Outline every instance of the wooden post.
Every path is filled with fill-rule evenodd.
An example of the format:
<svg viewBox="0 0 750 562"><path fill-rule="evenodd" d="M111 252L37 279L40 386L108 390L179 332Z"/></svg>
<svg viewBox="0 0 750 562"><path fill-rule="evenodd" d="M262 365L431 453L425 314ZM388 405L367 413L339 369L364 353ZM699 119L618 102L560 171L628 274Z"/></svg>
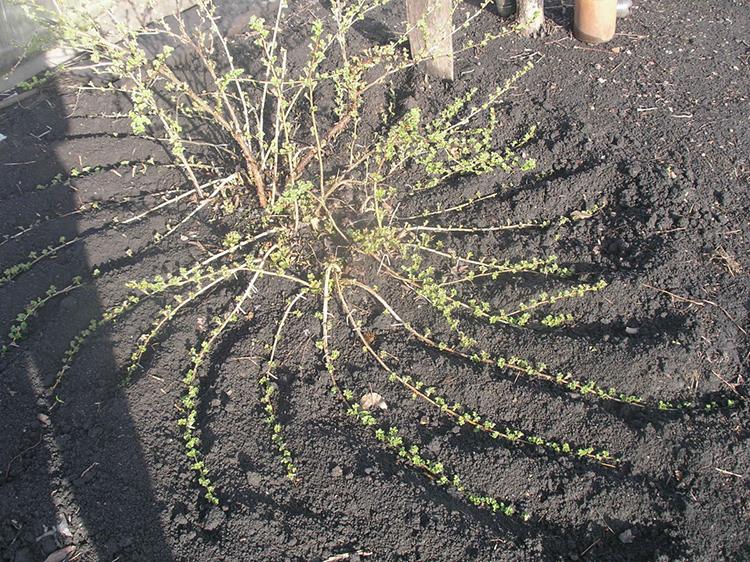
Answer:
<svg viewBox="0 0 750 562"><path fill-rule="evenodd" d="M539 32L544 22L544 0L518 0L518 23L524 26L523 33L526 35L533 35Z"/></svg>
<svg viewBox="0 0 750 562"><path fill-rule="evenodd" d="M409 39L412 57L428 57L424 64L428 74L440 78L454 80L454 72L452 32L452 0L406 0L407 20L410 27Z"/></svg>

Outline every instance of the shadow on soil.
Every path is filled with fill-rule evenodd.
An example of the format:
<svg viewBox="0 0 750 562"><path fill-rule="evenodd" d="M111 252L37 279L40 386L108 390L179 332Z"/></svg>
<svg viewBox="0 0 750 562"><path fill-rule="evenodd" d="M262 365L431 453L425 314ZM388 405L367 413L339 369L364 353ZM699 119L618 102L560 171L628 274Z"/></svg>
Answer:
<svg viewBox="0 0 750 562"><path fill-rule="evenodd" d="M49 302L29 324L29 336L0 359L0 416L3 421L0 443L0 546L4 561L44 560L50 553L72 543L90 559L111 560L124 548L145 555L139 559L172 560L160 523L161 507L155 498L138 435L129 414L129 408L108 336L101 334L92 340L84 360L76 361L65 379L67 403L58 403L50 389L70 341L104 311L90 274L98 256L90 256L83 240L60 251L56 258L42 260L35 267L0 287L0 322L4 344L10 327L29 301L45 294L50 286L67 287L77 274L84 280L81 287ZM63 236L70 241L79 234L78 198L75 189L60 183L43 190L35 186L47 184L58 174L67 175L79 157L63 150L69 128L66 116L70 109L57 85L52 85L0 113L0 129L8 138L0 144L0 218L3 236L0 240L0 271L25 260L29 253L57 243ZM10 239L22 226L41 222L33 232Z"/></svg>

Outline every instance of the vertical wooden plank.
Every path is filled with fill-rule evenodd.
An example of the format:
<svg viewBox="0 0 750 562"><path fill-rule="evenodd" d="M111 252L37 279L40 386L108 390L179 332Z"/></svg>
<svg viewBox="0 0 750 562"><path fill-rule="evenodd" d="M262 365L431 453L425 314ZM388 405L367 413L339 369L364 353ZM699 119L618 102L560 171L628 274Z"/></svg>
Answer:
<svg viewBox="0 0 750 562"><path fill-rule="evenodd" d="M518 0L517 20L523 27L521 33L527 36L535 35L539 32L544 22L544 0Z"/></svg>
<svg viewBox="0 0 750 562"><path fill-rule="evenodd" d="M424 64L426 70L430 75L445 79L454 80L453 46L452 35L452 0L406 0L407 18L408 25L412 28L409 34L409 39L412 56L429 57Z"/></svg>

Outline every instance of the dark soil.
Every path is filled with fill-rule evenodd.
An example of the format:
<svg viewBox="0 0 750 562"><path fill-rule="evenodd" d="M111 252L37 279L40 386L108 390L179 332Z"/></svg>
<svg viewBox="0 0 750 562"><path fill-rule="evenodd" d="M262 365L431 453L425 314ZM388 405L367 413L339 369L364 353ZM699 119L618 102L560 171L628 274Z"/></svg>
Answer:
<svg viewBox="0 0 750 562"><path fill-rule="evenodd" d="M176 422L182 375L199 332L198 319L218 312L232 292L217 293L178 320L149 355L144 373L124 387L121 375L134 343L164 301L150 303L92 339L66 376L51 410L47 392L70 340L104 309L125 297L124 283L191 264L200 253L198 243L216 239L210 224L198 222L156 247L151 242L168 217L154 218L129 227L104 228L114 216L125 217L157 200L153 193L184 182L159 144L130 137L128 121L95 116L124 110L117 97L77 90L81 77L63 76L0 117L0 219L2 235L41 220L38 229L0 244L0 271L64 236L83 238L0 288L0 324L3 341L12 321L31 299L82 274L85 286L48 304L30 324L29 337L0 361L0 557L13 562L41 560L64 544L75 544L77 560L320 560L350 552L349 560L750 560L750 446L745 382L749 374L750 244L750 130L749 126L750 12L741 0L697 3L675 0L637 0L632 17L619 23L614 41L589 48L570 37L571 9L549 1L547 34L540 38L509 37L458 61L455 84L428 83L416 72L396 85L400 103L435 111L473 85L487 93L530 58L537 64L498 108L505 136L515 138L534 122L540 131L527 150L546 174L517 180L502 196L477 208L461 220L476 225L554 217L607 202L603 211L571 226L453 240L482 254L514 259L554 254L582 275L607 279L609 288L568 306L579 322L551 334L475 328L492 349L527 357L645 398L703 400L736 398L739 409L675 414L588 400L552 387L425 352L378 316L371 319L376 341L421 377L491 418L536 434L604 448L625 461L617 470L490 441L454 425L395 390L352 342L344 353L347 377L384 394L391 422L459 473L475 489L520 504L533 515L529 522L495 516L438 487L384 450L328 396L326 375L313 344L320 327L313 317L291 325L284 349L281 411L288 442L300 468L300 483L290 485L271 446L258 403L257 368L289 291L283 283L265 282L251 322L236 326L217 350L204 380L199 425L222 507L208 507L188 466ZM463 182L405 202L404 209L432 208L508 180L498 176ZM359 24L362 42L386 39L402 16L400 1L381 18ZM498 305L529 287L478 283L478 292ZM112 167L41 191L35 187L83 165ZM57 543L54 534L37 540L64 515L74 536ZM413 318L427 317L426 305L391 291ZM113 200L94 212L66 215L85 202ZM297 9L298 21L326 8L310 1ZM489 11L479 19L478 35L499 23ZM116 166L154 157L155 166ZM303 44L302 23L289 37Z"/></svg>

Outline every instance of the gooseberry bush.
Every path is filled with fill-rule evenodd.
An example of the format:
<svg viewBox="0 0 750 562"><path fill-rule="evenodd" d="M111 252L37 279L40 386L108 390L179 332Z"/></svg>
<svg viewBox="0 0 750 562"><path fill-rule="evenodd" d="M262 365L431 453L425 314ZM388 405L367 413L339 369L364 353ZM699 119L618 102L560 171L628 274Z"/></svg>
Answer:
<svg viewBox="0 0 750 562"><path fill-rule="evenodd" d="M534 173L535 163L524 151L537 133L532 124L516 138L507 139L496 110L533 65L526 64L487 93L471 87L437 112L401 105L392 84L432 57L429 51L413 54L408 50L408 25L389 41L356 49L350 36L358 23L385 7L392 0L332 0L330 17L310 22L304 63L290 61L285 43L289 8L282 0L273 19L250 18L246 31L254 55L250 64L240 67L212 2L201 0L197 6L198 26L179 17L161 20L141 29L105 28L98 19L70 4L55 12L26 1L27 10L61 43L85 53L101 74L115 79L97 88L126 98L132 134L163 142L185 182L162 193L160 202L109 226L116 229L168 211L180 215L153 238L154 246L177 236L197 219L215 224L222 234L220 244L202 245L203 254L192 266L128 282L128 297L106 310L70 342L51 392L61 389L80 352L96 332L116 324L148 300L170 297L138 340L122 376L127 382L140 373L154 344L163 338L176 318L222 288L236 288L190 351L178 421L188 462L209 503L220 502L199 436L202 378L229 328L254 329L250 307L264 305L264 281L272 280L287 293L257 375L259 405L269 429L269 439L290 481L303 478L281 420L277 374L281 365L295 361L282 352L285 333L291 323L313 317L317 319L316 353L329 379L330 397L377 443L439 486L451 488L472 504L509 517L517 513L517 506L472 488L456 472L389 421L388 391L411 397L455 423L512 446L534 448L615 469L619 462L607 451L589 445L544 437L495 421L412 372L366 325L374 310L384 313L405 338L427 351L485 367L514 379L521 377L596 400L638 407L685 408L692 404L662 401L659 405L516 355L494 352L474 335L474 326L485 324L496 330L532 330L542 334L574 322L564 303L606 289L605 280L583 281L553 256L529 256L519 261L466 249L462 239L513 230L538 229L590 218L599 206L518 224L488 216L484 223L466 222L465 215L504 193L502 187L464 197L459 187L465 180L486 174L510 179ZM559 285L505 309L494 306L474 288L534 275ZM513 27L472 39L471 24L488 2L455 14L458 57L514 32ZM342 353L353 349L387 375L391 389L358 384L342 365ZM9 352L26 335L28 319L49 301L86 283L78 279L62 289L51 287L45 297L31 302L11 331ZM47 248L1 273L0 284L6 284L79 239ZM450 204L430 205L432 192L448 188ZM414 299L431 309L434 318L415 312ZM381 113L376 127L363 117L374 108ZM72 171L72 178L99 171L99 166Z"/></svg>

